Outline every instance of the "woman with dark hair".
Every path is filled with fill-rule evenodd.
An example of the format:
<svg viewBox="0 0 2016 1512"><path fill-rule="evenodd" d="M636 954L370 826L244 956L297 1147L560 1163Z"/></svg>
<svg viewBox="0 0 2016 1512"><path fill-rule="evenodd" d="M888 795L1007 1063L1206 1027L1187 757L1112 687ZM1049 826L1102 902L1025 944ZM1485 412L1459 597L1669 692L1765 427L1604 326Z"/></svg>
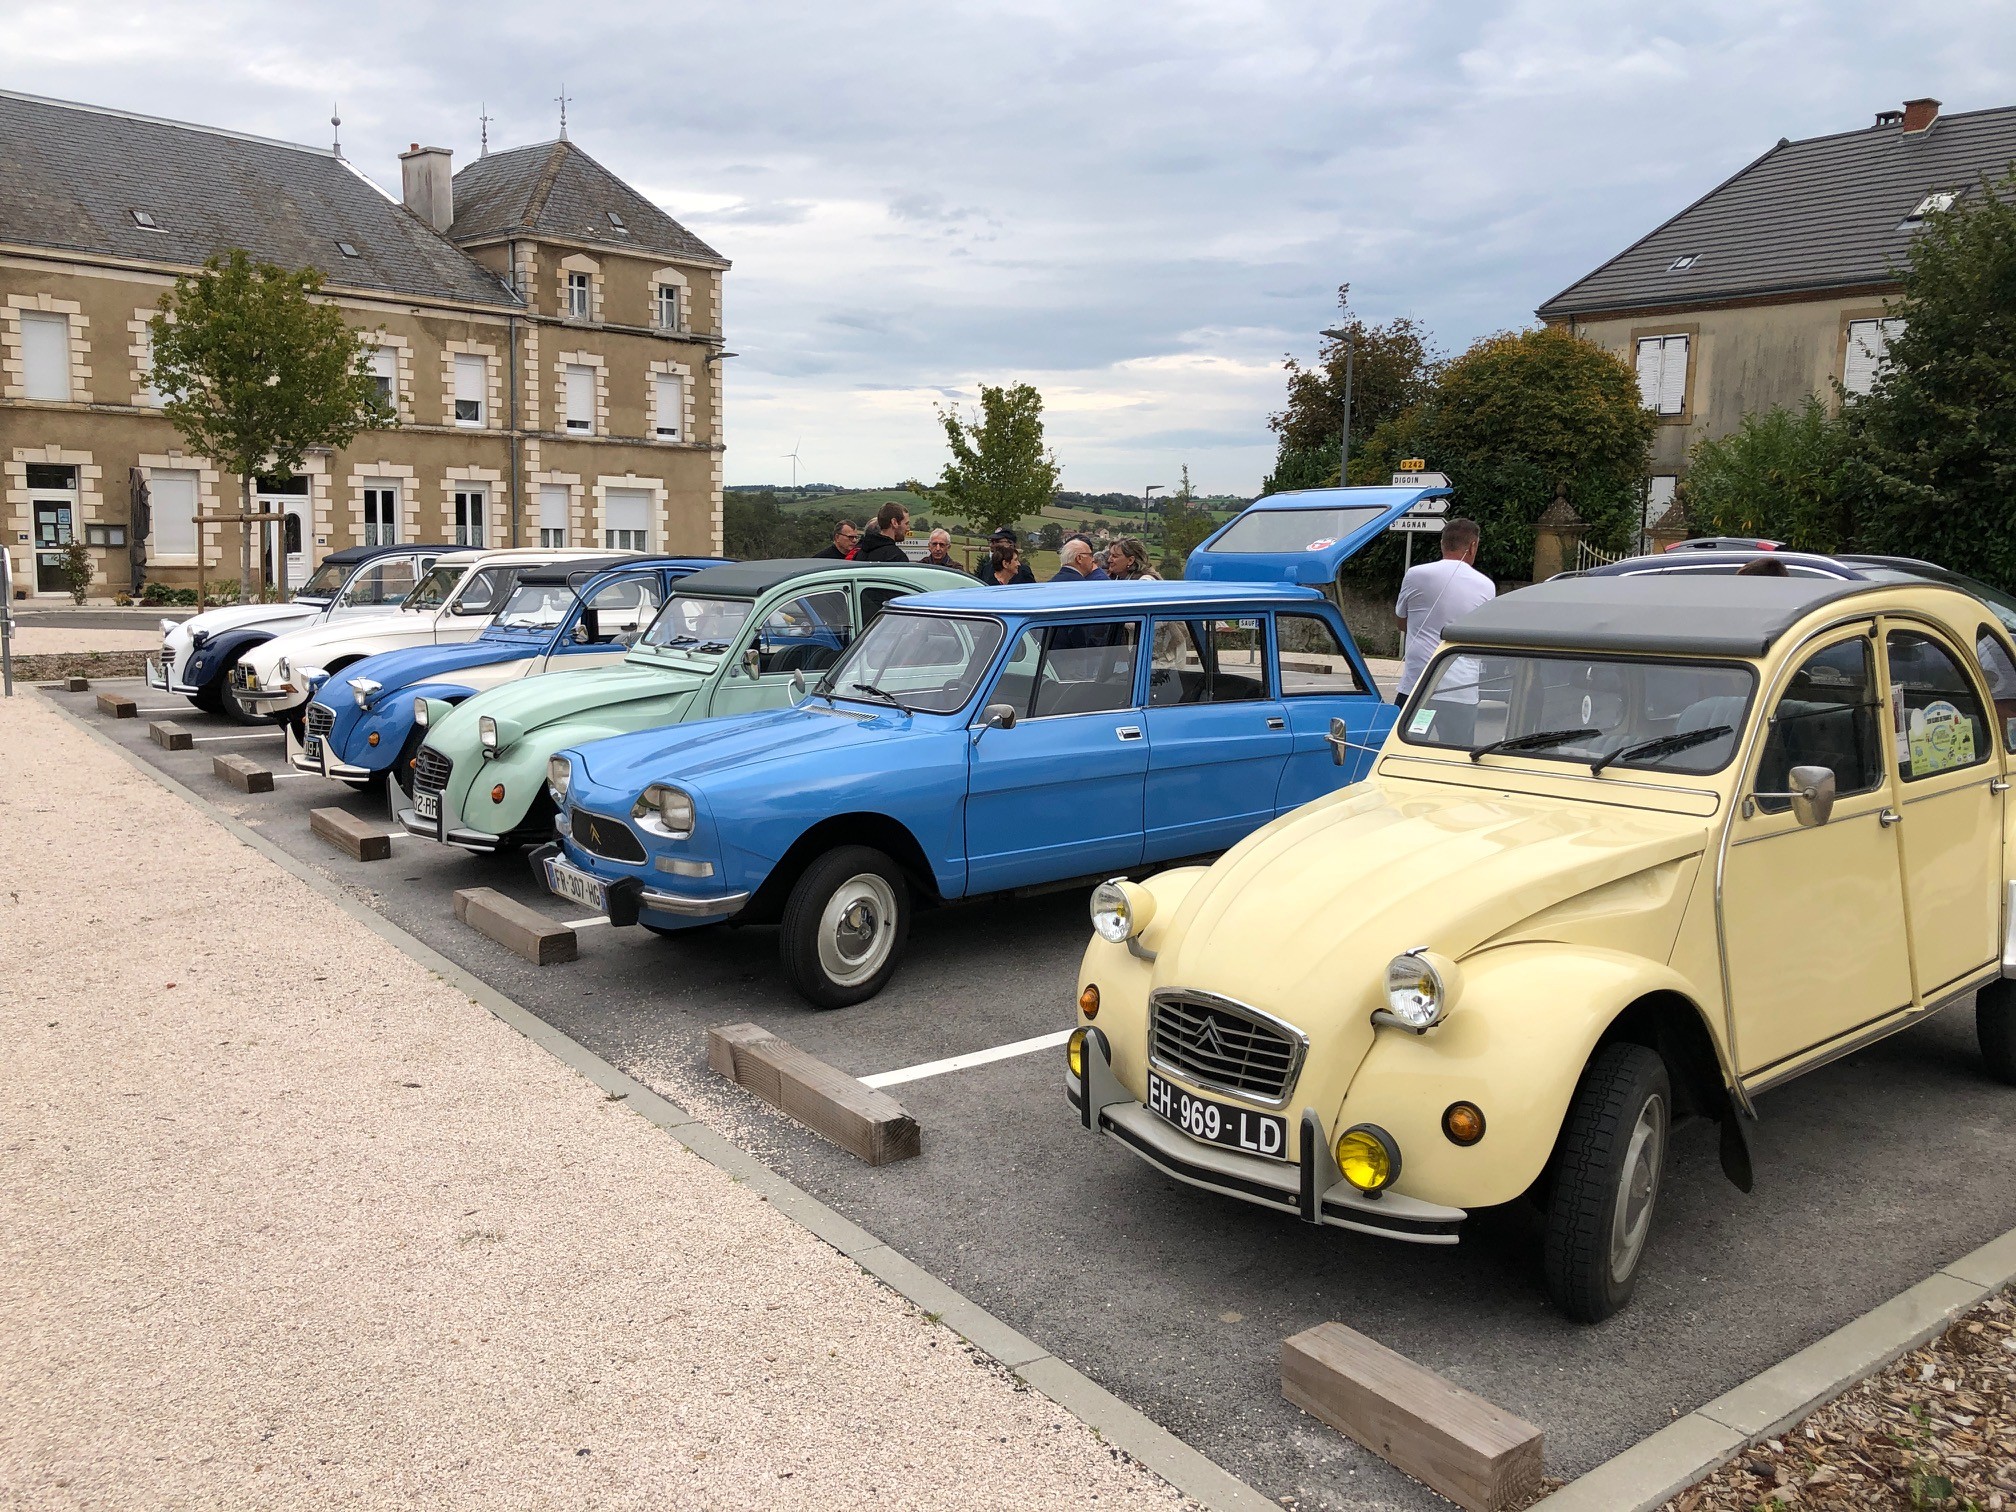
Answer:
<svg viewBox="0 0 2016 1512"><path fill-rule="evenodd" d="M1145 546L1139 539L1124 538L1115 542L1108 548L1106 565L1109 577L1115 580L1159 580L1159 574L1150 566Z"/></svg>

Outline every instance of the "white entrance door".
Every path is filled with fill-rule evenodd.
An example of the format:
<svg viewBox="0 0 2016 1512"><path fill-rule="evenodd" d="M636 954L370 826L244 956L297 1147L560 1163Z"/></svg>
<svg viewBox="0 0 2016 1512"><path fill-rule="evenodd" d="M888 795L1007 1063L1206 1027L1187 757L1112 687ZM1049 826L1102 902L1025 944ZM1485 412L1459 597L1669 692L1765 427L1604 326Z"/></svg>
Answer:
<svg viewBox="0 0 2016 1512"><path fill-rule="evenodd" d="M260 513L286 512L286 520L273 523L264 556L265 582L270 589L278 585L279 573L274 559L275 549L285 549L285 584L290 595L306 580L310 565L310 503L307 478L302 476L270 490L263 485L256 496L255 510Z"/></svg>

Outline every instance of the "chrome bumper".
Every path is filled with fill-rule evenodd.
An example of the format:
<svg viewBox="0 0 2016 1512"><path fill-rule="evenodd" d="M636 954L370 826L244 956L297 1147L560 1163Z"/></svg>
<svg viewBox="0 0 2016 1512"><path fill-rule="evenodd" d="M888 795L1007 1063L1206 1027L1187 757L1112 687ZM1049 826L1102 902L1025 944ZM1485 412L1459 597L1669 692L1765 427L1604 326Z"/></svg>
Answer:
<svg viewBox="0 0 2016 1512"><path fill-rule="evenodd" d="M749 901L751 894L746 891L705 896L680 895L645 889L639 894L639 904L644 909L692 918L726 918L740 911Z"/></svg>
<svg viewBox="0 0 2016 1512"><path fill-rule="evenodd" d="M201 690L193 686L174 683L169 674L169 663L163 658L149 657L146 663L144 674L145 685L156 690L187 697L195 697Z"/></svg>
<svg viewBox="0 0 2016 1512"><path fill-rule="evenodd" d="M398 811L397 820L408 833L480 853L494 853L504 846L504 837L488 833L461 828L445 828L436 820L421 818L413 807Z"/></svg>
<svg viewBox="0 0 2016 1512"><path fill-rule="evenodd" d="M1315 1223L1418 1244L1449 1245L1457 1244L1468 1211L1429 1203L1390 1191L1369 1197L1338 1177L1314 1110L1305 1110L1300 1162L1290 1165L1194 1140L1156 1116L1130 1094L1113 1074L1105 1035L1094 1029L1088 1034L1084 1064L1091 1092L1067 1071L1067 1095L1083 1126L1113 1138L1141 1159L1176 1180Z"/></svg>

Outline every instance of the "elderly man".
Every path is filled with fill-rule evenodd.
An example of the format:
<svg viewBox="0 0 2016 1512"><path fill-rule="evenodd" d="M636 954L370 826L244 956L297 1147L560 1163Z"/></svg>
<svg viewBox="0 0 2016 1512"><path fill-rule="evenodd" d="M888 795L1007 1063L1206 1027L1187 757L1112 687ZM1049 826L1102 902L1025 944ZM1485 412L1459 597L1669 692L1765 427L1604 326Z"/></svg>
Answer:
<svg viewBox="0 0 2016 1512"><path fill-rule="evenodd" d="M1056 582L1088 581L1097 576L1104 578L1105 574L1097 567L1091 547L1082 537L1074 537L1064 543L1061 554L1062 565L1051 581Z"/></svg>
<svg viewBox="0 0 2016 1512"><path fill-rule="evenodd" d="M951 557L951 539L949 531L942 527L932 530L927 540L927 547L924 562L932 565L949 566L956 566Z"/></svg>
<svg viewBox="0 0 2016 1512"><path fill-rule="evenodd" d="M859 542L859 529L850 520L842 519L836 523L829 545L813 554L822 559L853 559Z"/></svg>

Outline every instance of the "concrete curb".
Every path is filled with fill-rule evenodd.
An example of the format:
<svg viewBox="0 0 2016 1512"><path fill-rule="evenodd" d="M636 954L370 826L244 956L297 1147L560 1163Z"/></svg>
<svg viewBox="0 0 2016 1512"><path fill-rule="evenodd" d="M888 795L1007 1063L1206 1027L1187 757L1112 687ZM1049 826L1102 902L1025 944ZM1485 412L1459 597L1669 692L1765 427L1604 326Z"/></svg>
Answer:
<svg viewBox="0 0 2016 1512"><path fill-rule="evenodd" d="M345 895L339 886L167 773L154 768L60 703L48 700L55 710L134 768L183 799L241 842L327 898L353 919L449 983L605 1093L620 1095L626 1108L644 1117L694 1154L743 1183L808 1232L836 1249L1015 1376L1210 1512L1279 1512L1280 1504L1243 1482L1134 1408L785 1178L670 1100L643 1085L367 906Z"/></svg>
<svg viewBox="0 0 2016 1512"><path fill-rule="evenodd" d="M1669 1425L1538 1503L1528 1512L1651 1512L1751 1446L1796 1423L1818 1407L1943 1331L1954 1318L2016 1280L2016 1229L1958 1259L1902 1293Z"/></svg>

